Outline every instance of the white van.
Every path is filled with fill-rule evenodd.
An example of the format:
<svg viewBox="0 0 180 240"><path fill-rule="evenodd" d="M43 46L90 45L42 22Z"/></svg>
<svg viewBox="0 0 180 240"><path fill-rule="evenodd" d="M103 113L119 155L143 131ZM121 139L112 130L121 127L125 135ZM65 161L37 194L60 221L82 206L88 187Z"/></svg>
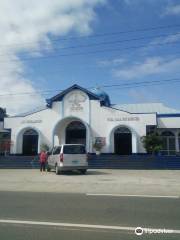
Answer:
<svg viewBox="0 0 180 240"><path fill-rule="evenodd" d="M64 145L55 146L48 154L47 167L47 171L50 171L51 169L55 169L56 174L59 174L61 171L78 170L83 174L85 174L88 168L88 160L86 152L85 146L81 144L62 144Z"/></svg>

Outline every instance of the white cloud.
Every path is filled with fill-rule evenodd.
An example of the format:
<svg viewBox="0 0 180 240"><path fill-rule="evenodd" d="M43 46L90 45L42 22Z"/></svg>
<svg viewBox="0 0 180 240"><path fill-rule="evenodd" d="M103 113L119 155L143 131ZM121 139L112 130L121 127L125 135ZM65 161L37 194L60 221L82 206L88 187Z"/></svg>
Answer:
<svg viewBox="0 0 180 240"><path fill-rule="evenodd" d="M141 51L142 52L146 53L153 50L157 50L156 49L159 45L168 44L175 44L180 41L180 32L178 32L174 34L170 34L166 36L162 37L160 37L156 38L148 43L146 47L142 48Z"/></svg>
<svg viewBox="0 0 180 240"><path fill-rule="evenodd" d="M165 37L158 38L152 41L149 45L151 48L151 45L156 44L160 44L173 43L178 42L180 39L180 32L175 33L177 34L171 34Z"/></svg>
<svg viewBox="0 0 180 240"><path fill-rule="evenodd" d="M143 62L138 62L131 65L123 69L115 69L114 72L115 76L120 78L127 79L132 79L139 78L151 75L165 73L174 73L174 72L179 70L180 62L180 58L168 59L167 59L160 57L153 57L145 59Z"/></svg>
<svg viewBox="0 0 180 240"><path fill-rule="evenodd" d="M19 57L17 57L17 53L24 50L31 52L32 50L36 50L40 51L48 45L52 45L49 36L50 34L56 36L62 36L67 34L71 31L81 34L91 34L91 22L96 18L94 8L99 4L105 3L106 0L37 0L33 0L29 1L19 0L14 1L10 0L0 0L0 34L1 38L0 49L0 95L10 92L14 93L23 92L36 92L36 86L28 79L23 78L22 74L25 70L25 66ZM39 104L43 104L43 98L39 94L31 96L27 95L23 97L14 98L0 97L0 106L7 108L8 112L13 113L21 111L25 111Z"/></svg>
<svg viewBox="0 0 180 240"><path fill-rule="evenodd" d="M160 42L167 43L171 43L176 42L180 40L180 32L176 33L178 34L174 34L170 35Z"/></svg>
<svg viewBox="0 0 180 240"><path fill-rule="evenodd" d="M114 66L118 66L123 64L127 61L126 60L125 58L116 58L114 59L110 59L102 60L98 61L98 65L102 67L105 67L110 66L108 67Z"/></svg>
<svg viewBox="0 0 180 240"><path fill-rule="evenodd" d="M180 13L180 4L176 4L178 5L171 5L166 8L163 15L179 15Z"/></svg>

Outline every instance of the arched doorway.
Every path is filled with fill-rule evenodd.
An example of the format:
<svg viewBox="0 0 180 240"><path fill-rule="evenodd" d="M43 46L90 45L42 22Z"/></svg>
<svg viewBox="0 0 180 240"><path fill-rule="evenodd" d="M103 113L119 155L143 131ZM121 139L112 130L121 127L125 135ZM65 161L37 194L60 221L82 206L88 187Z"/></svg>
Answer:
<svg viewBox="0 0 180 240"><path fill-rule="evenodd" d="M26 130L23 134L23 147L22 151L23 155L37 155L38 151L38 139L39 137L37 131L36 131L33 129L30 129Z"/></svg>
<svg viewBox="0 0 180 240"><path fill-rule="evenodd" d="M128 155L132 154L132 136L131 132L128 128L124 127L118 127L114 132L114 153L117 154L124 155Z"/></svg>
<svg viewBox="0 0 180 240"><path fill-rule="evenodd" d="M84 124L82 122L78 121L72 121L72 122L68 124L66 128L65 135L66 144L82 144L86 145L86 128Z"/></svg>

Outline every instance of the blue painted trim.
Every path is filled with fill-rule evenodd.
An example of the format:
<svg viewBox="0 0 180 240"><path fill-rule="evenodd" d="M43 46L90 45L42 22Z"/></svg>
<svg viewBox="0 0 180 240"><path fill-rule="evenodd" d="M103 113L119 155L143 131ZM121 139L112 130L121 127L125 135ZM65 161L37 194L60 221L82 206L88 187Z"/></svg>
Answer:
<svg viewBox="0 0 180 240"><path fill-rule="evenodd" d="M80 90L86 93L88 96L90 100L100 100L100 97L91 92L84 88L83 88L76 84L74 84L74 85L68 88L62 92L53 97L49 99L46 99L47 105L48 107L52 107L52 102L57 101L62 101L63 97L68 93L73 90Z"/></svg>
<svg viewBox="0 0 180 240"><path fill-rule="evenodd" d="M163 117L167 118L172 117L180 117L180 113L172 113L170 114L157 114L157 116L158 118Z"/></svg>

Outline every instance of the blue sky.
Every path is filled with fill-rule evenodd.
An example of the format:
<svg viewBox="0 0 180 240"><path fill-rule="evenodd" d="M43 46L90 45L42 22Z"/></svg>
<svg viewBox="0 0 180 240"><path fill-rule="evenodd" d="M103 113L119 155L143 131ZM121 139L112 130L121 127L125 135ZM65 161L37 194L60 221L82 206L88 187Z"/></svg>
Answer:
<svg viewBox="0 0 180 240"><path fill-rule="evenodd" d="M172 0L118 0L114 1L94 0L90 4L87 0L63 1L59 6L59 1L53 1L44 0L44 10L38 10L37 2L33 0L31 4L23 5L21 0L19 0L14 11L21 13L25 9L24 18L20 18L13 12L14 19L6 24L0 24L0 32L9 33L4 37L5 47L0 51L8 55L2 59L2 73L3 79L0 84L0 94L17 94L31 91L34 95L5 96L0 98L1 105L6 107L11 113L21 112L43 104L43 99L56 95L58 89L64 89L76 83L84 87L99 87L109 93L112 103L162 102L168 106L180 109L180 80L176 82L170 79L180 78L180 8L180 2ZM104 88L103 85L122 84L129 84L137 82L169 80L158 85L122 88L123 87ZM4 12L12 13L6 0ZM48 94L38 94L37 91L53 90ZM37 11L33 12L34 7ZM150 29L145 31L142 29Z"/></svg>

